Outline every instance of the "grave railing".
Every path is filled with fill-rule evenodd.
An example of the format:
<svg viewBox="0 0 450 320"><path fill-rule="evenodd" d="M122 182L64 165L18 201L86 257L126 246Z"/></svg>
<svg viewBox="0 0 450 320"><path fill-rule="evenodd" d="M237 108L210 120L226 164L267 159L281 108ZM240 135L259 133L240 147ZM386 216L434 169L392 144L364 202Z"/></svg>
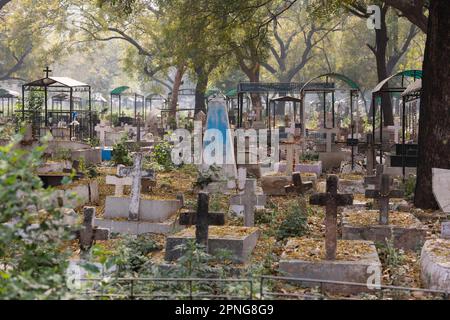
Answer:
<svg viewBox="0 0 450 320"><path fill-rule="evenodd" d="M260 299L269 298L267 299L286 298L328 300L334 299L345 300L357 300L358 298L354 297L330 296L326 295L325 285L363 287L367 289L369 285L362 283L334 281L306 278L285 277L277 276L260 276ZM450 300L450 292L439 290L417 288L385 285L373 285L373 294L380 300L392 298L392 297L402 292L407 292L409 293L418 292L431 295L436 298L440 298L444 300ZM302 286L299 284L309 284L309 288L318 288L317 293L291 293L272 291L265 291L263 287L271 281L286 282L290 282L298 286ZM393 295L390 297L389 294Z"/></svg>
<svg viewBox="0 0 450 320"><path fill-rule="evenodd" d="M109 283L105 283L105 278L85 278L80 280L81 283L90 283L97 284L86 290L81 290L82 295L98 299L128 299L132 300L137 299L184 299L188 300L203 299L238 300L252 300L253 296L253 280L249 279L229 279L207 278L117 278L111 279ZM246 290L241 290L249 293L236 295L219 292L210 293L209 290L215 290L226 289L225 285L243 284L247 286ZM158 285L166 284L159 290ZM175 286L170 288L169 283ZM169 291L173 288L173 292Z"/></svg>

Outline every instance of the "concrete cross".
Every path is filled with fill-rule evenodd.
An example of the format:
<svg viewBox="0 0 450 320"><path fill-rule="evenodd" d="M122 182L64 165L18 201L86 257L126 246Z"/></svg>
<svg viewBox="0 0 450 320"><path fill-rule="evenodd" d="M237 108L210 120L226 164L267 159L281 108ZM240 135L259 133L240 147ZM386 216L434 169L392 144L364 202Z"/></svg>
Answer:
<svg viewBox="0 0 450 320"><path fill-rule="evenodd" d="M286 193L295 193L299 195L305 194L304 193L304 192L310 189L312 189L313 185L313 181L309 181L304 183L303 184L300 172L294 172L292 176L293 183L291 185L285 186L285 189Z"/></svg>
<svg viewBox="0 0 450 320"><path fill-rule="evenodd" d="M117 175L115 176L106 176L106 184L109 185L115 185L115 194L113 194L117 197L119 197L123 196L124 192L124 186L131 186L132 184L132 179L129 175L124 176L120 173L122 169L120 169L126 166L120 165L117 168Z"/></svg>
<svg viewBox="0 0 450 320"><path fill-rule="evenodd" d="M286 168L285 172L288 176L292 174L295 161L295 152L296 146L294 138L293 134L292 136L290 133L287 141L283 143L285 145L286 151Z"/></svg>
<svg viewBox="0 0 450 320"><path fill-rule="evenodd" d="M134 221L139 221L139 212L140 200L141 186L142 168L141 170L142 164L143 154L139 152L134 154L134 164L131 175L132 180L131 191L131 199L129 207L129 220Z"/></svg>
<svg viewBox="0 0 450 320"><path fill-rule="evenodd" d="M88 255L90 250L92 246L96 240L109 240L109 229L104 229L98 228L93 226L93 222L95 215L95 207L83 207L83 219L82 228L76 232L76 237L78 239L82 257Z"/></svg>
<svg viewBox="0 0 450 320"><path fill-rule="evenodd" d="M367 175L364 179L364 183L365 187L371 185L375 186L375 189L379 188L379 187L381 183L381 178L383 174L384 170L384 165L380 164L379 163L376 167L376 175L368 176Z"/></svg>
<svg viewBox="0 0 450 320"><path fill-rule="evenodd" d="M247 179L245 186L244 193L237 195L232 196L230 199L230 205L240 205L244 206L244 226L249 227L254 227L254 214L255 206L264 206L266 202L266 196L262 194L256 194L256 179Z"/></svg>
<svg viewBox="0 0 450 320"><path fill-rule="evenodd" d="M367 148L366 155L367 163L366 170L368 175L374 174L373 173L373 171L375 167L375 152L373 136L372 134L368 134L367 137Z"/></svg>
<svg viewBox="0 0 450 320"><path fill-rule="evenodd" d="M338 188L338 177L335 175L329 175L326 184L326 193L315 194L310 197L310 204L324 206L326 207L325 227L325 240L326 260L336 260L337 240L337 210L338 206L353 205L353 194L338 194L337 190Z"/></svg>
<svg viewBox="0 0 450 320"><path fill-rule="evenodd" d="M326 152L332 152L332 136L333 134L337 134L339 133L339 129L337 128L321 128L319 131L320 134L326 134Z"/></svg>
<svg viewBox="0 0 450 320"><path fill-rule="evenodd" d="M389 225L389 202L390 198L402 198L404 195L403 191L399 190L390 190L391 179L388 174L383 174L381 178L381 182L380 187L374 190L366 190L365 195L366 198L370 198L378 200L379 206L380 215L379 222L382 225Z"/></svg>
<svg viewBox="0 0 450 320"><path fill-rule="evenodd" d="M105 142L106 132L110 132L110 128L102 121L101 120L100 124L96 125L94 129L95 129L95 131L99 133L99 140L101 145L104 146Z"/></svg>
<svg viewBox="0 0 450 320"><path fill-rule="evenodd" d="M196 243L204 246L208 249L208 233L209 225L215 225L220 226L225 224L225 213L209 213L209 194L205 192L198 192L197 212L185 212L181 213L179 220L180 225L196 225Z"/></svg>

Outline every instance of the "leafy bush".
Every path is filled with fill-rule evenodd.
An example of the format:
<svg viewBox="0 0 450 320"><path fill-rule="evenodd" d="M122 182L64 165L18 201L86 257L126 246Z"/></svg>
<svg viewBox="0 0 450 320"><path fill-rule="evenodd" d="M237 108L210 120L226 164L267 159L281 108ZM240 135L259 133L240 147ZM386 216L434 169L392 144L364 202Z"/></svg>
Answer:
<svg viewBox="0 0 450 320"><path fill-rule="evenodd" d="M0 299L60 299L68 297L68 290L66 284L66 275L68 252L65 248L67 240L73 238L70 228L63 221L64 214L52 200L52 189L43 189L41 179L33 173L41 162L45 147L41 146L29 151L14 147L21 139L16 136L11 144L0 148L0 260L2 264L0 271Z"/></svg>
<svg viewBox="0 0 450 320"><path fill-rule="evenodd" d="M171 157L172 145L167 141L162 141L155 145L151 154L151 160L160 166L164 171L168 171L174 168L174 166Z"/></svg>
<svg viewBox="0 0 450 320"><path fill-rule="evenodd" d="M414 175L410 175L406 180L404 183L405 197L408 199L413 199L416 185L416 176Z"/></svg>
<svg viewBox="0 0 450 320"><path fill-rule="evenodd" d="M288 208L288 212L286 217L281 224L278 229L276 234L278 240L282 240L286 239L290 237L300 237L304 235L308 232L309 228L308 223L308 209L305 198L301 198L298 202L293 204Z"/></svg>
<svg viewBox="0 0 450 320"><path fill-rule="evenodd" d="M319 155L316 153L310 152L306 152L301 155L300 160L301 162L314 161L318 161L319 159Z"/></svg>
<svg viewBox="0 0 450 320"><path fill-rule="evenodd" d="M131 166L133 163L129 151L126 146L125 144L127 140L127 138L125 135L121 138L120 142L114 145L112 153L112 160L115 165L117 165L121 164L127 166Z"/></svg>

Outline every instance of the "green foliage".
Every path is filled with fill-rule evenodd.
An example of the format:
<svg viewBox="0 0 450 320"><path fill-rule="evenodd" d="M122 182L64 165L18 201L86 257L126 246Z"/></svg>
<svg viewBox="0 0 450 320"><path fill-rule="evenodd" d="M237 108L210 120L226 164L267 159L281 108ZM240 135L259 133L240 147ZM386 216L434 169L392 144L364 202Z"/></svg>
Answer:
<svg viewBox="0 0 450 320"><path fill-rule="evenodd" d="M71 160L72 156L72 153L70 149L66 148L59 148L54 154L52 159L55 160L63 160L67 161Z"/></svg>
<svg viewBox="0 0 450 320"><path fill-rule="evenodd" d="M317 161L319 160L319 156L318 153L315 153L313 152L308 151L303 153L302 154L300 157L300 162L310 162Z"/></svg>
<svg viewBox="0 0 450 320"><path fill-rule="evenodd" d="M303 197L298 202L291 205L288 209L287 215L279 227L277 231L277 239L282 240L286 239L290 237L300 237L306 234L309 230L308 221L308 217L309 213L306 201Z"/></svg>
<svg viewBox="0 0 450 320"><path fill-rule="evenodd" d="M410 200L414 198L414 194L416 186L416 176L414 175L409 175L408 177L403 184L404 191L405 193L405 197Z"/></svg>
<svg viewBox="0 0 450 320"><path fill-rule="evenodd" d="M21 137L15 137L12 143L6 146L0 147L0 258L3 266L0 272L0 298L5 299L60 299L68 296L66 284L66 273L68 253L64 248L65 242L73 237L71 229L63 223L63 213L52 200L52 189L46 190L42 188L42 181L33 173L41 162L45 147L38 147L31 151L15 148ZM9 223L14 220L14 224Z"/></svg>
<svg viewBox="0 0 450 320"><path fill-rule="evenodd" d="M160 166L160 168L164 171L168 171L174 168L174 165L171 158L172 146L168 141L161 141L155 145L152 152L150 156L151 161L155 163Z"/></svg>
<svg viewBox="0 0 450 320"><path fill-rule="evenodd" d="M121 164L126 166L130 166L134 163L133 162L130 155L128 150L125 144L128 138L124 135L118 143L114 145L112 153L112 160L115 165L117 165Z"/></svg>

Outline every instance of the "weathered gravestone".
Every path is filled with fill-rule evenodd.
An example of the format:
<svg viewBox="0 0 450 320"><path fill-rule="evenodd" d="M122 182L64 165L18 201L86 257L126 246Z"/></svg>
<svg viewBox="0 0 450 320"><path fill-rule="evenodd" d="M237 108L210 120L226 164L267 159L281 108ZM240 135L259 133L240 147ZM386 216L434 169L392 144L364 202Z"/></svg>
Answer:
<svg viewBox="0 0 450 320"><path fill-rule="evenodd" d="M425 240L427 230L415 216L406 212L389 212L389 198L402 198L403 192L399 190L390 190L390 183L391 180L389 175L383 173L379 187L374 190L366 190L366 198L373 198L378 201L379 211L374 210L344 211L342 226L342 235L343 239L352 240L370 240L379 243L386 244L391 241L395 248L407 250L415 250L421 247Z"/></svg>
<svg viewBox="0 0 450 320"><path fill-rule="evenodd" d="M376 173L375 175L367 176L364 179L364 185L365 187L372 186L376 189L380 188L381 180L384 170L384 165L380 164L379 163L376 167Z"/></svg>
<svg viewBox="0 0 450 320"><path fill-rule="evenodd" d="M179 224L186 226L195 225L196 229L196 243L202 245L208 250L208 230L210 225L221 226L225 224L225 214L223 213L209 212L209 197L208 193L204 192L199 192L198 197L197 208L197 212L183 212L180 217Z"/></svg>
<svg viewBox="0 0 450 320"><path fill-rule="evenodd" d="M370 291L374 288L368 284L368 270L375 273L375 283L381 283L381 265L374 243L367 241L355 241L337 240L337 211L339 206L353 205L353 194L338 194L338 176L331 175L327 177L326 193L311 195L310 204L324 206L326 207L325 228L325 244L319 239L291 238L285 247L279 263L279 269L286 276L296 278L310 279L308 281L296 280L291 280L306 287L311 287L319 286L324 290L331 293L353 294ZM325 257L321 254L325 250ZM356 286L350 283L361 284Z"/></svg>
<svg viewBox="0 0 450 320"><path fill-rule="evenodd" d="M82 256L87 256L92 246L96 240L109 240L109 230L100 228L94 227L95 207L84 207L83 212L83 219L82 228L76 232L76 236L78 240Z"/></svg>
<svg viewBox="0 0 450 320"><path fill-rule="evenodd" d="M326 230L325 234L325 238L326 260L336 260L337 236L337 210L338 206L352 205L353 201L353 195L349 194L338 194L338 177L334 175L330 175L327 179L326 189L326 193L312 195L310 199L310 204L315 205L325 206L326 208L325 226Z"/></svg>
<svg viewBox="0 0 450 320"><path fill-rule="evenodd" d="M168 236L166 240L166 247L165 258L168 262L176 260L184 254L184 247L189 239L195 238L196 243L203 245L206 249L208 253L213 254L226 250L231 253L233 261L241 263L246 262L256 244L259 234L257 228L235 227L233 226L219 227L225 225L225 213L219 213L209 212L208 208L209 202L209 195L205 192L199 192L198 197L197 212L185 212L181 213L179 221L180 225L195 225L195 234L192 234L192 228L186 229L178 233ZM211 237L209 231L213 229L213 236Z"/></svg>
<svg viewBox="0 0 450 320"><path fill-rule="evenodd" d="M432 177L433 193L441 209L445 213L450 213L450 170L445 169L433 168L432 171Z"/></svg>
<svg viewBox="0 0 450 320"><path fill-rule="evenodd" d="M256 206L264 206L266 202L266 196L263 194L256 194L256 179L247 179L245 186L244 193L237 195L235 195L230 198L230 205L239 205L244 207L244 226L249 227L254 227L254 212Z"/></svg>
<svg viewBox="0 0 450 320"><path fill-rule="evenodd" d="M294 193L300 195L304 194L307 191L313 188L313 182L311 181L303 182L301 176L302 175L298 172L294 172L292 176L293 183L289 185L285 186L285 189L286 193Z"/></svg>
<svg viewBox="0 0 450 320"><path fill-rule="evenodd" d="M332 148L333 143L332 138L333 134L337 134L339 133L339 129L337 128L321 128L319 131L319 133L327 135L326 136L326 151L327 153L331 153L333 151Z"/></svg>
<svg viewBox="0 0 450 320"><path fill-rule="evenodd" d="M381 182L379 188L372 190L366 190L365 197L375 199L378 201L380 214L379 223L382 225L389 225L389 198L402 198L404 195L403 191L399 190L390 190L391 181L391 177L387 174L383 174L381 178Z"/></svg>

